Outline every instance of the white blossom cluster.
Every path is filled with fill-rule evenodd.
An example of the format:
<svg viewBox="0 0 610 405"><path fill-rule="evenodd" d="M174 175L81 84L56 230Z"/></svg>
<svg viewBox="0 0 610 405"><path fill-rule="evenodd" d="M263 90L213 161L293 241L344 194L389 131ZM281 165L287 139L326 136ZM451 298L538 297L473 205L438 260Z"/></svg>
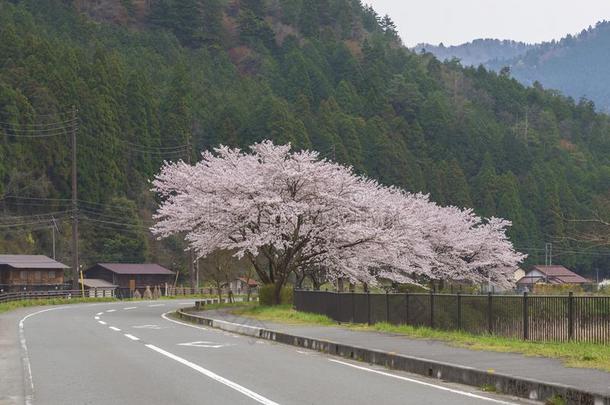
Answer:
<svg viewBox="0 0 610 405"><path fill-rule="evenodd" d="M193 166L183 162L167 163L152 183L163 201L155 216L156 224L151 231L161 238L184 232L190 245L201 258L217 250L229 250L237 256L250 258L263 282L284 283L291 273L303 274L309 269L324 269L327 279L345 278L374 285L381 278L401 282L415 282L422 275L433 279L462 280L509 285L514 268L526 257L514 250L505 233L511 222L496 218L482 219L469 209L442 207L430 201L427 195L409 193L399 188L383 186L371 179L356 175L352 169L327 160L320 160L317 152L306 151L292 152L290 145L275 145L269 140L251 146L251 153L222 146L211 152L204 152L200 161ZM261 254L268 260L269 267L261 268L255 258Z"/></svg>

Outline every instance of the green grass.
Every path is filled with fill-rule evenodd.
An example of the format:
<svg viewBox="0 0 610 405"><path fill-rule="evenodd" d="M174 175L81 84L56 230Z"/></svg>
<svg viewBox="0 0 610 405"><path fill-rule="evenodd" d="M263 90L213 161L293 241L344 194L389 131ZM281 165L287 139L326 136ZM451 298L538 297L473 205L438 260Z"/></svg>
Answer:
<svg viewBox="0 0 610 405"><path fill-rule="evenodd" d="M301 312L294 310L291 305L265 306L254 305L247 308L238 308L232 311L233 314L247 316L263 320L275 322L297 324L333 325L338 323L323 315Z"/></svg>
<svg viewBox="0 0 610 405"><path fill-rule="evenodd" d="M17 301L0 304L0 313L6 312L20 308L27 307L38 306L61 305L83 303L110 302L117 301L115 298L74 298L70 299L64 298L53 298L51 299L41 299Z"/></svg>
<svg viewBox="0 0 610 405"><path fill-rule="evenodd" d="M570 342L532 342L490 335L477 335L456 331L444 331L423 327L416 327L405 325L394 325L386 323L379 323L370 326L359 324L342 324L341 326L354 330L383 332L404 335L412 338L442 341L454 346L475 350L519 353L529 356L538 356L561 359L565 365L570 367L593 368L610 371L610 345ZM239 308L231 312L238 314L272 322L295 324L328 325L337 326L337 323L326 316L295 311L291 306L281 306L271 307L254 306L247 308Z"/></svg>

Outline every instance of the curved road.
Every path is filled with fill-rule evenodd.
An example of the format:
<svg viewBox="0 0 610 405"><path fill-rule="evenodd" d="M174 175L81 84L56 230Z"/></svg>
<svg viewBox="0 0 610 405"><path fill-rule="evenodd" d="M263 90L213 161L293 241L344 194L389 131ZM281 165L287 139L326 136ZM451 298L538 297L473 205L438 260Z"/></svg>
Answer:
<svg viewBox="0 0 610 405"><path fill-rule="evenodd" d="M35 309L22 321L20 348L26 404L267 404L371 404L513 404L527 402L482 392L476 389L341 359L315 352L174 321L164 314L193 303L185 301L158 301L154 302L124 302L67 306ZM0 404L11 400L0 393Z"/></svg>

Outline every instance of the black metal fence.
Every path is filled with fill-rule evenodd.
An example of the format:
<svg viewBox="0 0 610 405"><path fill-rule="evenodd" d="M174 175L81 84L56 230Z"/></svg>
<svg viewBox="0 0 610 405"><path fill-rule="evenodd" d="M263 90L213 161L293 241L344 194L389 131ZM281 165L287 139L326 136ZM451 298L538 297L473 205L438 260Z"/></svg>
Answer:
<svg viewBox="0 0 610 405"><path fill-rule="evenodd" d="M343 293L320 291L296 290L294 296L294 305L297 310L325 315L339 322L364 323L372 324L380 322L386 322L398 325L424 326L442 330L459 330L475 334L489 334L535 341L577 341L603 343L610 343L610 296L560 296L516 295L483 295L420 293L388 294L354 293Z"/></svg>

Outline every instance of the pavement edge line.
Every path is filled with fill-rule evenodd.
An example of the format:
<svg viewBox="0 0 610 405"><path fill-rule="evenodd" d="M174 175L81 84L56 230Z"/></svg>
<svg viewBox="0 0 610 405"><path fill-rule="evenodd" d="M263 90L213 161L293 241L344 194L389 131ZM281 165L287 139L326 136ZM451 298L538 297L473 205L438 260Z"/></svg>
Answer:
<svg viewBox="0 0 610 405"><path fill-rule="evenodd" d="M511 395L532 400L544 401L558 395L565 399L568 404L610 405L610 396L598 393L584 391L575 387L514 376L488 372L469 367L452 364L349 345L318 339L293 335L281 332L204 317L187 313L182 308L175 312L180 319L196 324L204 325L262 339L317 351L340 357L382 366L389 369L409 372L450 382L478 387L492 385L496 388L499 393Z"/></svg>

